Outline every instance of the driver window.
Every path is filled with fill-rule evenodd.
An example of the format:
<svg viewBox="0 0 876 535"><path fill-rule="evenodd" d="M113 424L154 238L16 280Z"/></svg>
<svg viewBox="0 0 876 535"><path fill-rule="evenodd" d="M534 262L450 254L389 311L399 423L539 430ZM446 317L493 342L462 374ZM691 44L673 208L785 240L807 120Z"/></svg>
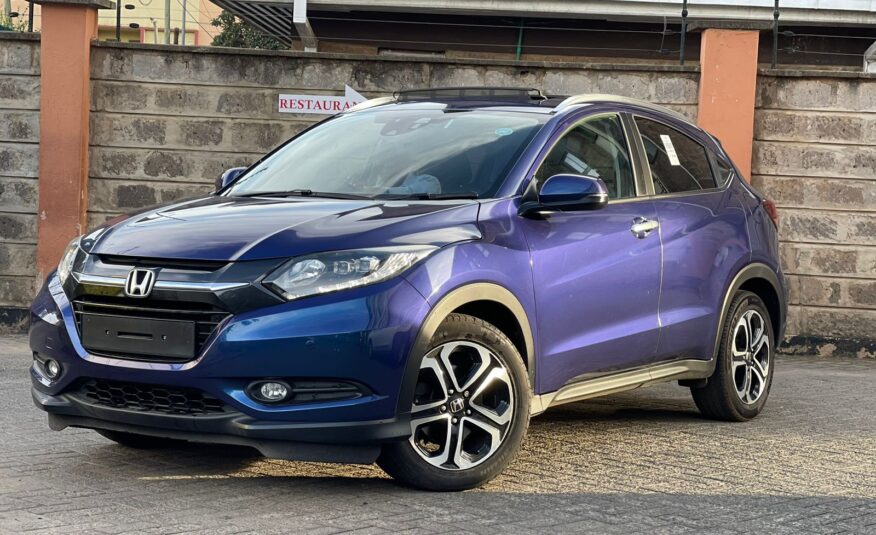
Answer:
<svg viewBox="0 0 876 535"><path fill-rule="evenodd" d="M558 174L572 174L583 175L602 179L608 188L610 200L636 196L633 174L625 138L619 115L610 115L591 119L577 125L564 135L549 152L535 176L542 183L551 176Z"/></svg>

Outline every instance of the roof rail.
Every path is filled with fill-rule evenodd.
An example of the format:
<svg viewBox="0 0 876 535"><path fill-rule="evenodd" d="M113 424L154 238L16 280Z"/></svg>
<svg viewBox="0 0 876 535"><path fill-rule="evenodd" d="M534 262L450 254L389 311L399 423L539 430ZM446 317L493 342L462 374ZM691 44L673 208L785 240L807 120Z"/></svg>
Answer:
<svg viewBox="0 0 876 535"><path fill-rule="evenodd" d="M370 108L395 102L397 98L393 97L378 97L376 98L370 99L355 105L347 109L346 112L354 112L359 111Z"/></svg>
<svg viewBox="0 0 876 535"><path fill-rule="evenodd" d="M482 100L496 102L529 103L546 99L540 90L532 88L519 88L479 86L473 87L451 87L428 89L419 89L399 91L394 94L399 102L455 100L477 101Z"/></svg>
<svg viewBox="0 0 876 535"><path fill-rule="evenodd" d="M671 109L642 100L633 98L607 94L582 94L568 97L554 108L555 112L571 106L583 104L590 104L600 102L608 102L634 105L669 115L679 120L691 123L689 118Z"/></svg>

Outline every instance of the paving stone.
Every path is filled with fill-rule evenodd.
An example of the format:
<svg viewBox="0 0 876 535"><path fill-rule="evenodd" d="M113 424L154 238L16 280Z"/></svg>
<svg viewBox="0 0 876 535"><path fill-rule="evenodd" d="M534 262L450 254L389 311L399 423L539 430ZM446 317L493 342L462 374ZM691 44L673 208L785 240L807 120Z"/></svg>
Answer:
<svg viewBox="0 0 876 535"><path fill-rule="evenodd" d="M299 533L317 534L348 533L675 533L876 533L876 360L781 358L767 409L757 420L739 424L708 421L699 416L686 389L666 385L559 407L533 419L521 455L500 477L481 489L460 493L426 493L397 486L377 467L292 462L265 459L245 448L193 445L166 450L138 451L120 447L87 430L49 431L43 413L31 405L27 372L30 358L24 336L0 336L0 495L0 533L89 533Z"/></svg>

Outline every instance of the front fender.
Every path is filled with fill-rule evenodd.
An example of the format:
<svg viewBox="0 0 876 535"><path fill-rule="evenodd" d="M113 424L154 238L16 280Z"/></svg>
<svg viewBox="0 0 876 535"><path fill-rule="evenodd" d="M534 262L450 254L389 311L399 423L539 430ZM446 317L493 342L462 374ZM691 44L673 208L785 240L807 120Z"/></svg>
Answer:
<svg viewBox="0 0 876 535"><path fill-rule="evenodd" d="M492 301L502 305L512 312L521 328L523 335L526 351L525 359L529 373L530 384L535 385L536 362L534 350L533 332L525 309L516 296L506 288L494 283L478 282L457 287L448 293L432 308L421 326L407 359L398 401L397 414L408 413L412 405L415 385L422 358L429 349L431 341L444 319L455 310L466 304L477 301Z"/></svg>

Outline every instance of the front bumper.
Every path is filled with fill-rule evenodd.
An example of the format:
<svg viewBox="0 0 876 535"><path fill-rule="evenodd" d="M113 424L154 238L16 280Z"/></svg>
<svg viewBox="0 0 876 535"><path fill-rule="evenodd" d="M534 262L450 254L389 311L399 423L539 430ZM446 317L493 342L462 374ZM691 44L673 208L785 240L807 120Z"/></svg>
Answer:
<svg viewBox="0 0 876 535"><path fill-rule="evenodd" d="M288 459L358 462L373 462L381 443L405 439L410 434L409 415L410 400L400 400L408 356L429 309L427 301L403 278L368 287L286 303L232 316L215 331L195 360L182 363L144 362L89 354L81 345L70 305L55 275L51 276L33 303L30 333L30 347L40 359L53 358L62 364L63 373L51 382L35 359L31 372L35 405L49 413L51 428L82 427L121 431L194 441L250 445L267 456ZM220 400L227 409L222 414L198 415L159 414L135 409L101 406L76 394L84 382L92 379L196 389ZM275 406L262 404L247 396L246 387L252 380L278 378L301 380L331 379L355 381L367 387L367 394L356 399Z"/></svg>
<svg viewBox="0 0 876 535"><path fill-rule="evenodd" d="M291 460L369 464L376 460L382 443L402 439L410 433L409 421L405 418L359 422L301 423L267 422L236 412L208 418L148 414L132 410L102 407L84 402L71 395L50 396L33 387L32 392L35 405L48 412L49 428L58 431L71 427L109 430L197 442L240 445L257 449L266 457Z"/></svg>

